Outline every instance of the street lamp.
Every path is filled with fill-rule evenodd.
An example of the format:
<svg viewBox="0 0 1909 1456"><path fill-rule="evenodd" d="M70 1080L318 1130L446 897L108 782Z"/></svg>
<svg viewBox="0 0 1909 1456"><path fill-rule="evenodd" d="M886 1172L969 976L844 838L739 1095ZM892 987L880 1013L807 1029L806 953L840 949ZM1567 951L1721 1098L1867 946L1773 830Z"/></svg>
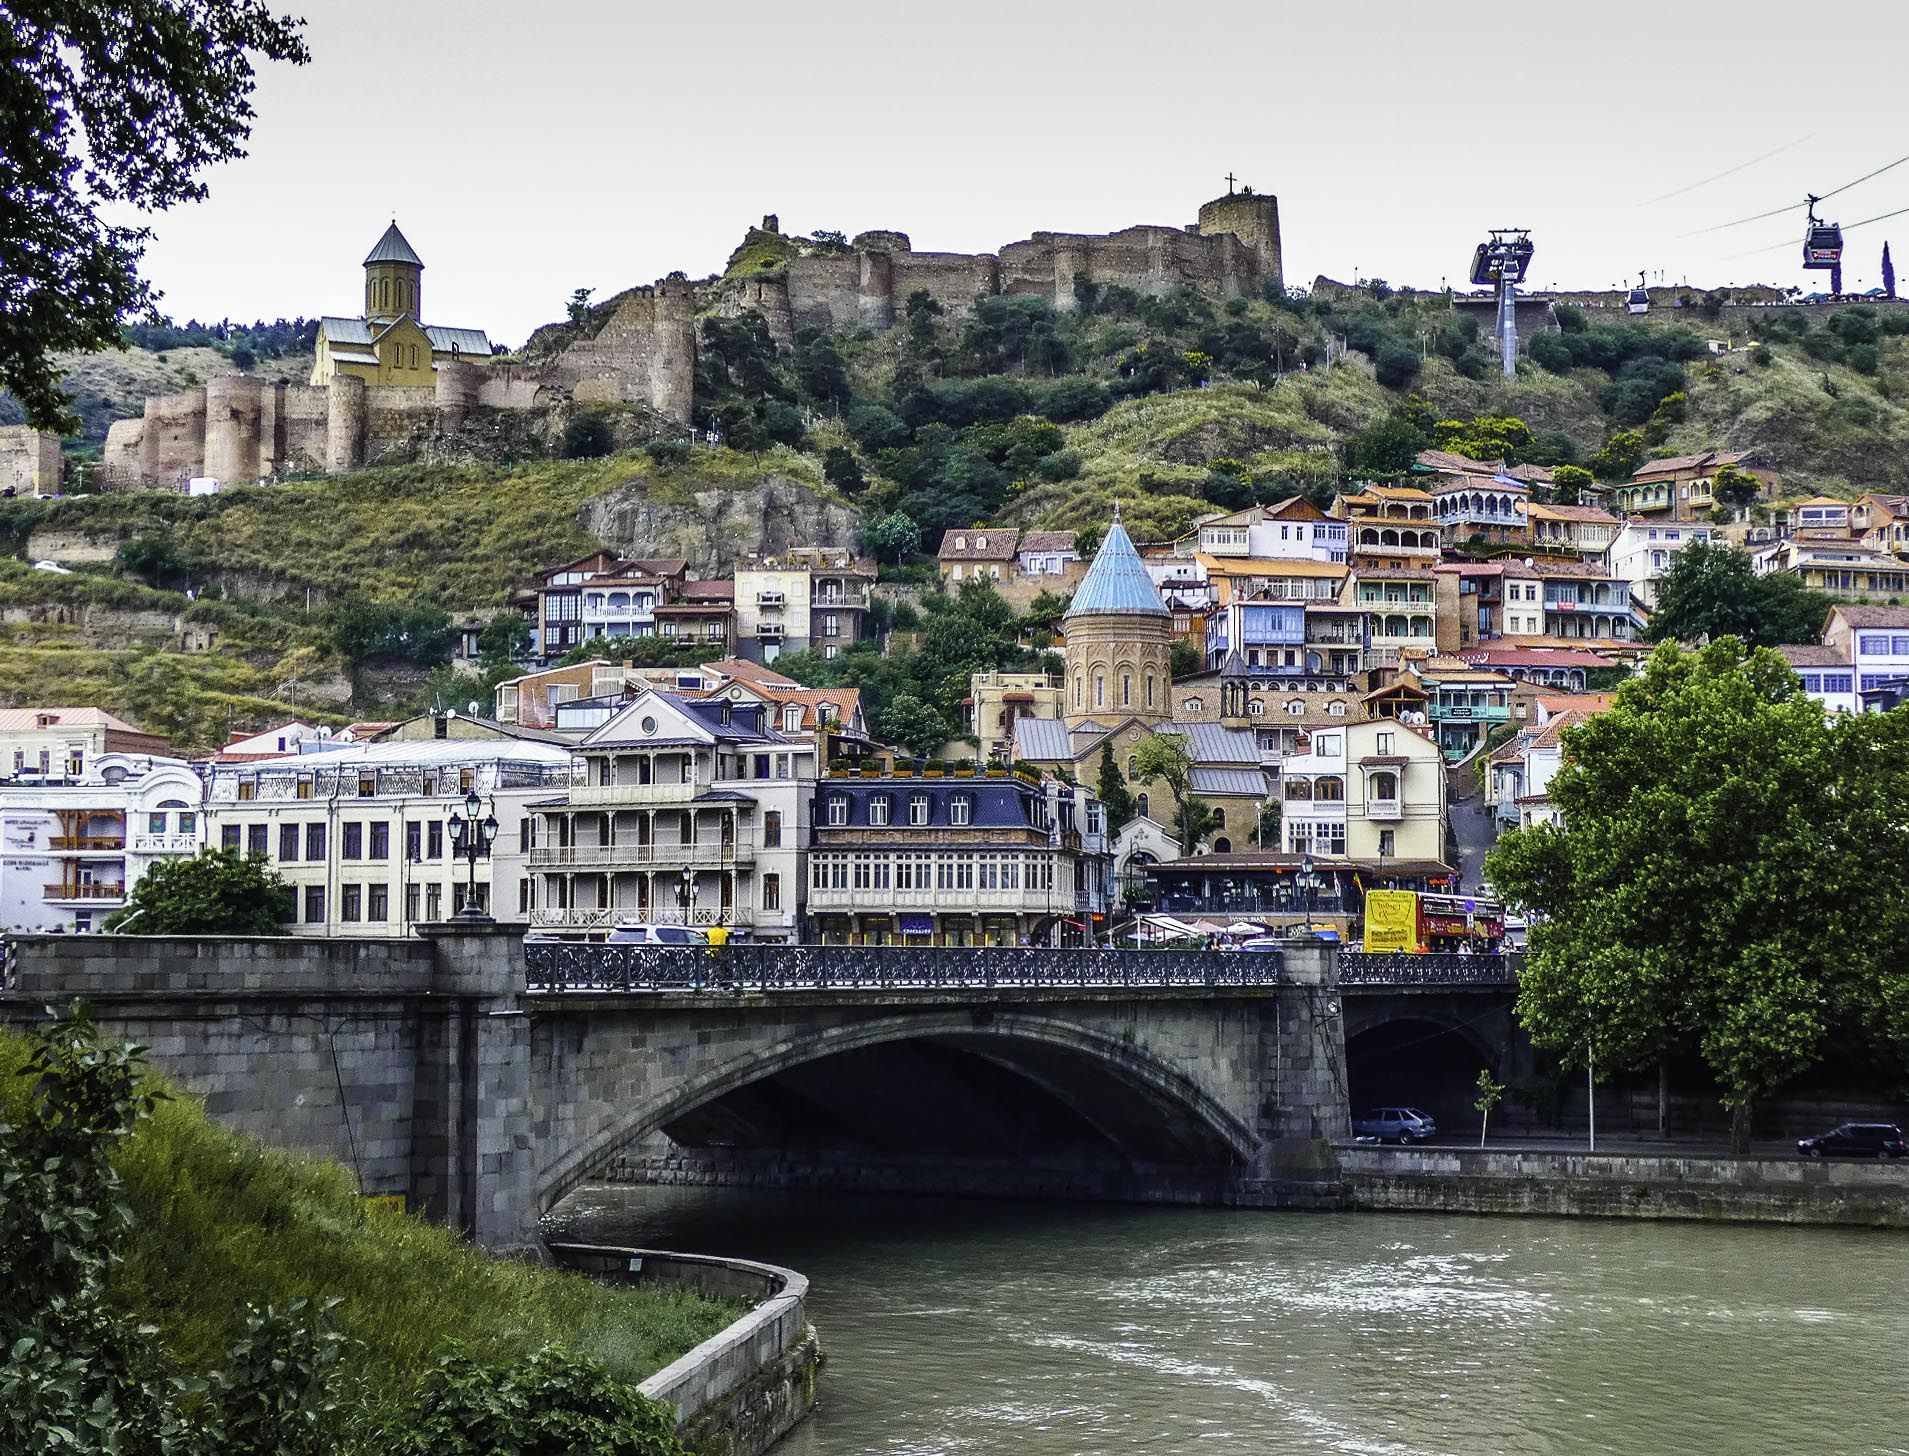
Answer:
<svg viewBox="0 0 1909 1456"><path fill-rule="evenodd" d="M685 864L680 869L679 903L683 913L683 924L687 926L693 923L696 886L696 872L692 866Z"/></svg>
<svg viewBox="0 0 1909 1456"><path fill-rule="evenodd" d="M1303 897L1306 913L1306 930L1311 933L1313 914L1318 894L1323 884L1322 878L1317 872L1314 859L1309 855L1302 857L1300 870L1295 878L1295 887Z"/></svg>
<svg viewBox="0 0 1909 1456"><path fill-rule="evenodd" d="M480 904L476 893L475 872L478 859L489 857L499 829L493 806L488 809L473 787L464 797L462 815L454 808L449 815L448 826L454 856L467 862L467 891L464 903L454 918L459 921L488 922L491 918Z"/></svg>

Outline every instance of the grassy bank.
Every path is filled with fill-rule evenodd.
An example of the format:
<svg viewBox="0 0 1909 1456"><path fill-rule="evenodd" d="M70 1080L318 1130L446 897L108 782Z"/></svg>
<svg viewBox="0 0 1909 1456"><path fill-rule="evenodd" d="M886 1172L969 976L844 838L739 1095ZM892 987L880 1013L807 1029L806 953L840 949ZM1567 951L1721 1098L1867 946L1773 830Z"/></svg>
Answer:
<svg viewBox="0 0 1909 1456"><path fill-rule="evenodd" d="M349 1362L376 1402L391 1408L411 1393L441 1339L457 1339L482 1363L512 1364L552 1342L600 1358L619 1379L638 1381L732 1321L736 1307L684 1293L614 1290L551 1269L494 1260L442 1229L399 1214L371 1210L355 1195L348 1174L337 1165L283 1153L215 1126L191 1099L174 1099L141 1126L115 1159L136 1221L126 1259L111 1275L110 1298L129 1315L150 1324L183 1370L197 1374L215 1366L240 1330L245 1302L338 1298L335 1321L354 1344ZM17 1075L28 1050L22 1036L0 1031L0 1120L17 1121L27 1111L27 1084Z"/></svg>

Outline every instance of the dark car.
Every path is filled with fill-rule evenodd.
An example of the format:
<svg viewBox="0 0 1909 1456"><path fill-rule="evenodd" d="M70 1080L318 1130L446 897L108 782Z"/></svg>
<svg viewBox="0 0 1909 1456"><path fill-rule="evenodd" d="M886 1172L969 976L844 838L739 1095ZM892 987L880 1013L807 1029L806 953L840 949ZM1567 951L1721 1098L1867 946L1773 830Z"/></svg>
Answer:
<svg viewBox="0 0 1909 1456"><path fill-rule="evenodd" d="M1840 1125L1824 1134L1799 1140L1798 1153L1806 1157L1849 1156L1883 1158L1900 1158L1909 1153L1909 1147L1900 1128L1890 1124L1850 1122Z"/></svg>

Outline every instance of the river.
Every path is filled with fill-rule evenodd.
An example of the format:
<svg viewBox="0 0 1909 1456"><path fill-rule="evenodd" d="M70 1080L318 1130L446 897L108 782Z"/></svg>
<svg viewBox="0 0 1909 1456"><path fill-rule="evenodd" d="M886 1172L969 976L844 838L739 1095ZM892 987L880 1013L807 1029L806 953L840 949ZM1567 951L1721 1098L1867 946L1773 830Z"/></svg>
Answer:
<svg viewBox="0 0 1909 1456"><path fill-rule="evenodd" d="M593 1186L558 1212L565 1232L608 1241L760 1258L798 1268L812 1278L811 1312L828 1356L817 1414L777 1449L777 1456L919 1456L1014 1452L1019 1456L1218 1456L1222 1453L1909 1453L1909 1237L1861 1231L1415 1215L1309 1214Z"/></svg>

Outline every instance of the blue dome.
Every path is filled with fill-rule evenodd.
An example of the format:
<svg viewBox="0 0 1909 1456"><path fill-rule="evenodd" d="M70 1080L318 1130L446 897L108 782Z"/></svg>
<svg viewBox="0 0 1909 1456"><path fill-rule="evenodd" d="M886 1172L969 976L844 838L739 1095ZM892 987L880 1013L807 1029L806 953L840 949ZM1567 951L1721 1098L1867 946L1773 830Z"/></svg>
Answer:
<svg viewBox="0 0 1909 1456"><path fill-rule="evenodd" d="M1116 512L1104 539L1065 616L1067 620L1090 615L1139 615L1168 617L1170 613Z"/></svg>

